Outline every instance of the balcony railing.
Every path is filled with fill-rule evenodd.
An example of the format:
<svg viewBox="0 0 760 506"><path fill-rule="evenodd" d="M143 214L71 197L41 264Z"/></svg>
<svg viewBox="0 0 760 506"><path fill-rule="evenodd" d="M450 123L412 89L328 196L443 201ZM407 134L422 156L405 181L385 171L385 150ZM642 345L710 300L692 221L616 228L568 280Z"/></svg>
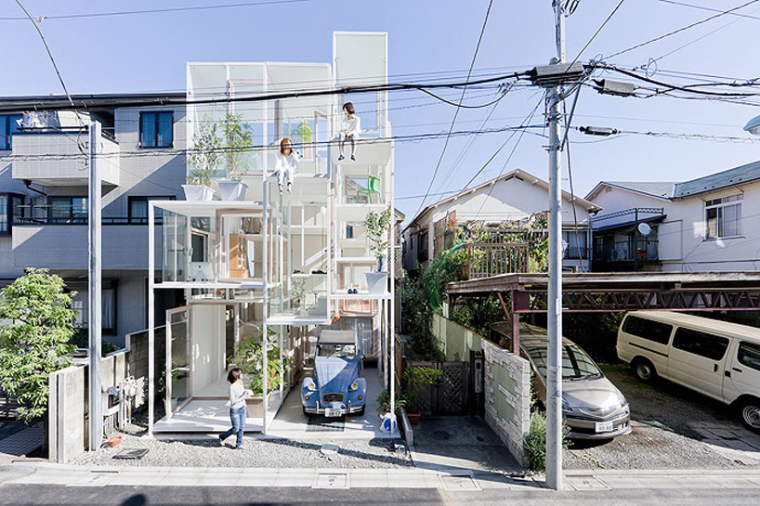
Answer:
<svg viewBox="0 0 760 506"><path fill-rule="evenodd" d="M639 238L635 245L633 240L618 241L599 244L594 245L594 261L601 262L642 261L656 261L659 259L658 250L658 240L650 238Z"/></svg>
<svg viewBox="0 0 760 506"><path fill-rule="evenodd" d="M13 226L36 225L88 225L88 219L86 214L83 216L51 217L13 217ZM102 225L148 225L148 217L102 217ZM162 217L156 217L154 222L158 225L162 224Z"/></svg>
<svg viewBox="0 0 760 506"><path fill-rule="evenodd" d="M529 245L525 243L505 243L501 244L481 243L471 243L464 246L467 252L468 260L463 276L467 279L473 279L489 277L509 273L527 273L529 269Z"/></svg>

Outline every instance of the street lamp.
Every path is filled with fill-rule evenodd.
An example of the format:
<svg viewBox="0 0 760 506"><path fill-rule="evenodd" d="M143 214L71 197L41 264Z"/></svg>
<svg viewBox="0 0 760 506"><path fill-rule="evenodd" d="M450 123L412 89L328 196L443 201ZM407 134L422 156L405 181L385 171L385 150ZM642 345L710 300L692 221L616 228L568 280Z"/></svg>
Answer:
<svg viewBox="0 0 760 506"><path fill-rule="evenodd" d="M752 119L745 125L743 129L753 135L760 136L760 116L757 116Z"/></svg>

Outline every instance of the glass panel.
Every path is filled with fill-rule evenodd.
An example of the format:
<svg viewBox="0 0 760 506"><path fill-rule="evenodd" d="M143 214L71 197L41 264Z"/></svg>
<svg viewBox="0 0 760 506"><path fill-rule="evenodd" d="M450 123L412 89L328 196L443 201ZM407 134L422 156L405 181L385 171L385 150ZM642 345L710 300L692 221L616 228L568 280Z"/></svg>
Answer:
<svg viewBox="0 0 760 506"><path fill-rule="evenodd" d="M188 243L187 217L168 211L164 211L163 240L164 255L163 262L163 282L174 282L187 281Z"/></svg>
<svg viewBox="0 0 760 506"><path fill-rule="evenodd" d="M728 346L729 340L725 338L685 328L677 329L673 343L673 347L678 349L710 359L714 360L718 360L722 359Z"/></svg>
<svg viewBox="0 0 760 506"><path fill-rule="evenodd" d="M75 223L87 223L88 211L88 199L84 197L76 197L71 199L71 209L72 217Z"/></svg>
<svg viewBox="0 0 760 506"><path fill-rule="evenodd" d="M167 393L172 392L169 401L172 413L191 396L190 387L190 344L188 319L189 321L189 310L178 311L167 315L171 331L171 339L167 352L167 360L171 362L169 368L171 376L169 380L171 384L167 386Z"/></svg>
<svg viewBox="0 0 760 506"><path fill-rule="evenodd" d="M158 138L157 143L159 147L171 147L173 142L173 132L172 113L158 113L158 130L157 134Z"/></svg>
<svg viewBox="0 0 760 506"><path fill-rule="evenodd" d="M134 223L146 223L148 215L148 203L147 199L130 199L129 202L130 208L129 215L132 219ZM159 210L157 207L157 211Z"/></svg>
<svg viewBox="0 0 760 506"><path fill-rule="evenodd" d="M10 149L10 136L8 130L9 125L7 116L0 116L0 150L6 150Z"/></svg>
<svg viewBox="0 0 760 506"><path fill-rule="evenodd" d="M662 344L668 344L672 330L672 326L668 324L640 318L633 316L629 316L626 320L624 327L624 332L649 340Z"/></svg>
<svg viewBox="0 0 760 506"><path fill-rule="evenodd" d="M741 342L738 353L738 361L742 364L756 370L760 370L760 346L745 342Z"/></svg>
<svg viewBox="0 0 760 506"><path fill-rule="evenodd" d="M9 230L9 226L8 205L8 195L0 195L0 233L7 233Z"/></svg>
<svg viewBox="0 0 760 506"><path fill-rule="evenodd" d="M156 113L141 113L141 147L156 147Z"/></svg>

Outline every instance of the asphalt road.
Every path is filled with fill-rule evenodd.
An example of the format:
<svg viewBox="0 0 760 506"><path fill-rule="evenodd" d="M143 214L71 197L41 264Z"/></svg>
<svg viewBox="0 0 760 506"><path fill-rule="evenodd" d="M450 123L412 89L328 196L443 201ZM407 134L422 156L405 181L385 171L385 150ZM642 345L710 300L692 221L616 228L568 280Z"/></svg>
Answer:
<svg viewBox="0 0 760 506"><path fill-rule="evenodd" d="M406 489L316 490L297 488L245 488L161 487L100 487L96 488L41 485L6 485L0 486L0 505L27 506L75 505L80 506L184 506L321 505L353 506L359 504L428 506L433 505L458 505L462 504L493 505L517 504L521 505L584 506L591 504L602 504L606 506L655 505L682 506L714 506L718 504L729 504L733 506L757 505L757 490L691 490L687 489L653 490L630 489L599 492L567 492L557 493L545 490L521 491L486 490L477 492L449 492L433 489Z"/></svg>

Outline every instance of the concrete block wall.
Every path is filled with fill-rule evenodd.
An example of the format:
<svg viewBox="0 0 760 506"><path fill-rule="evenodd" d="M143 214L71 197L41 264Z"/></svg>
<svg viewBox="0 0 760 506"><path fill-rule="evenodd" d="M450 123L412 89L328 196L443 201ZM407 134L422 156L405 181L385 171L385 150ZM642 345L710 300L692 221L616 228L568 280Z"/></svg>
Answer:
<svg viewBox="0 0 760 506"><path fill-rule="evenodd" d="M523 442L529 431L530 423L530 398L531 394L530 365L526 360L484 339L482 343L485 359L485 420L508 448L517 461L523 465L527 465Z"/></svg>
<svg viewBox="0 0 760 506"><path fill-rule="evenodd" d="M469 360L469 350L483 350L485 360L485 377L484 381L485 399L485 420L520 464L526 464L523 442L529 430L531 385L530 378L530 365L528 361L498 346L472 331L435 313L431 330L445 354L448 360Z"/></svg>
<svg viewBox="0 0 760 506"><path fill-rule="evenodd" d="M127 335L126 339L127 363L129 375L134 377L137 384L137 394L134 400L134 409L140 408L146 405L148 396L148 331L142 331ZM155 362L154 372L157 384L160 377L164 374L165 370L166 338L165 327L162 326L155 329Z"/></svg>

